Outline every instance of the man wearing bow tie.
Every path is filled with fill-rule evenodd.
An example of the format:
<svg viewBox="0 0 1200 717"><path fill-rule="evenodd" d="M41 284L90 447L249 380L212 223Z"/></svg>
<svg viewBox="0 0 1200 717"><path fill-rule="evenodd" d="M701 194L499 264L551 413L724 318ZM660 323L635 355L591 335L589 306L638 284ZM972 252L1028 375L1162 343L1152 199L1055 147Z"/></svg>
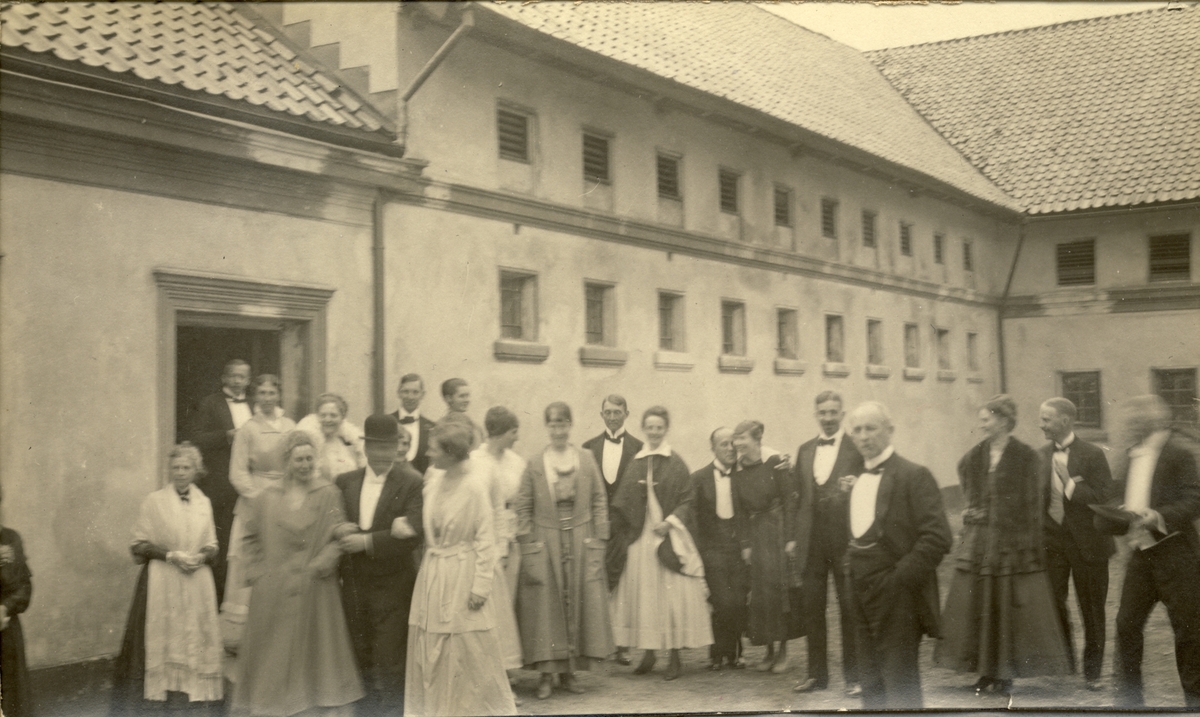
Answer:
<svg viewBox="0 0 1200 717"><path fill-rule="evenodd" d="M374 414L364 422L364 448L368 466L338 476L335 481L342 492L347 520L358 525L359 531L340 539L343 556L340 566L344 610L360 673L369 692L357 708L360 715L401 715L405 675L409 611L417 570L413 557L422 530L423 480L407 463L396 461L401 435L401 428L392 415Z"/></svg>
<svg viewBox="0 0 1200 717"><path fill-rule="evenodd" d="M862 474L840 480L849 490L849 522L851 539L847 549L846 566L850 608L854 617L859 674L864 709L920 709L923 703L918 662L919 645L923 635L940 638L939 605L936 569L953 541L937 483L928 470L899 456L891 445L893 426L887 407L874 401L862 404L848 415L849 433L864 461Z"/></svg>
<svg viewBox="0 0 1200 717"><path fill-rule="evenodd" d="M402 407L392 414L409 433L411 440L407 453L407 460L418 473L423 475L428 466L426 455L430 433L436 423L421 414L420 404L425 394L423 379L418 374L410 373L401 377L397 393Z"/></svg>
<svg viewBox="0 0 1200 717"><path fill-rule="evenodd" d="M1113 539L1096 530L1090 505L1104 502L1111 489L1112 481L1109 465L1102 449L1077 437L1073 430L1077 413L1075 404L1060 397L1047 400L1040 408L1040 426L1045 437L1052 441L1041 448L1044 470L1043 504L1047 507L1043 519L1047 568L1060 618L1066 630L1072 666L1075 654L1067 605L1068 581L1073 579L1084 630L1083 672L1087 689L1099 689L1105 640L1105 607L1109 578L1109 559L1115 551Z"/></svg>
<svg viewBox="0 0 1200 717"><path fill-rule="evenodd" d="M694 504L698 529L694 540L703 562L712 610L711 619L714 642L710 647L710 669L717 671L726 666L732 669L745 668L741 659L742 647L741 636L746 627L749 578L746 565L741 556L741 543L734 518L731 472L736 461L732 430L724 427L715 430L709 438L715 460L691 475L691 480L695 490Z"/></svg>
<svg viewBox="0 0 1200 717"><path fill-rule="evenodd" d="M847 696L858 696L861 690L858 685L853 625L849 611L845 586L843 559L850 536L845 496L839 486L839 477L861 473L862 458L842 427L844 415L842 398L836 391L823 391L816 398L816 416L821 434L797 448L795 469L797 486L801 492L798 526L798 545L807 542L808 556L802 588L802 603L809 620L807 631L808 664L807 679L793 689L797 692L808 692L826 689L828 685L827 632L826 614L827 610L828 577L832 577L837 597L842 641L842 666Z"/></svg>
<svg viewBox="0 0 1200 717"><path fill-rule="evenodd" d="M236 430L251 418L252 412L246 393L251 374L251 366L242 359L232 359L225 365L222 377L222 390L201 400L191 422L189 434L191 442L200 449L207 473L196 482L211 502L219 549L212 566L218 604L222 602L227 570L226 556L238 493L228 479L233 438Z"/></svg>

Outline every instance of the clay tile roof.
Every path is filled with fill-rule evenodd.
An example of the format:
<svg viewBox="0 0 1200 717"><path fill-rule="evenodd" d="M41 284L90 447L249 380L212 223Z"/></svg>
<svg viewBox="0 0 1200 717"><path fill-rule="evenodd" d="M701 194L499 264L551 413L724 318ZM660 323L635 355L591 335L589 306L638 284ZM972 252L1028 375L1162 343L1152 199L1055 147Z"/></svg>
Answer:
<svg viewBox="0 0 1200 717"><path fill-rule="evenodd" d="M682 8L673 3L478 3L478 6L548 35L693 88L740 104L937 179L975 197L1006 208L1019 209L1018 205L948 144L859 51L746 3L706 4Z"/></svg>
<svg viewBox="0 0 1200 717"><path fill-rule="evenodd" d="M0 46L7 57L38 55L59 65L77 63L93 75L111 78L133 75L160 89L172 88L176 94L224 98L238 104L250 103L261 113L267 109L284 117L368 133L380 132L382 140L393 136L390 120L327 73L304 62L275 35L259 27L229 4L163 2L159 3L5 3L0 6Z"/></svg>
<svg viewBox="0 0 1200 717"><path fill-rule="evenodd" d="M1189 5L934 43L876 51L868 54L888 79L927 119L980 170L1035 214L1200 198L1200 7Z"/></svg>

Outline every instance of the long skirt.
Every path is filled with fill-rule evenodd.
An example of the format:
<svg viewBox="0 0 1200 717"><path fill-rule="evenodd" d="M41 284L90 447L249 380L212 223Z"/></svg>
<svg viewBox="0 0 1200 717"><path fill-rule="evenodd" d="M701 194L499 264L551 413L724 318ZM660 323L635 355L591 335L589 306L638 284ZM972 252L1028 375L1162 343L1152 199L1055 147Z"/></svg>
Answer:
<svg viewBox="0 0 1200 717"><path fill-rule="evenodd" d="M513 603L506 569L502 561L497 561L493 580L492 595L495 600L496 631L501 651L502 661L506 669L518 669L523 667L521 641L516 621ZM509 561L513 560L513 553L510 552Z"/></svg>
<svg viewBox="0 0 1200 717"><path fill-rule="evenodd" d="M428 633L420 625L409 625L404 714L416 717L454 717L462 715L515 715L516 708L501 656L500 644L495 630L479 630L454 634L444 633Z"/></svg>
<svg viewBox="0 0 1200 717"><path fill-rule="evenodd" d="M750 524L751 555L748 635L753 646L792 639L804 634L804 622L800 617L799 591L791 588L792 565L784 551L785 540L782 508L776 507L752 516Z"/></svg>
<svg viewBox="0 0 1200 717"><path fill-rule="evenodd" d="M983 574L960 568L955 572L942 614L943 639L935 646L934 665L962 672L973 672L985 677L1007 680L1023 677L1071 674L1071 667L1063 627L1053 601L1048 577L1044 571L996 576Z"/></svg>
<svg viewBox="0 0 1200 717"><path fill-rule="evenodd" d="M654 533L653 528L663 521L662 511L653 490L648 490L647 513L642 533L629 547L626 565L617 587L612 605L613 638L618 645L650 650L703 647L713 643L710 609L707 599L708 589L704 577L691 577L666 569L658 558L657 549L663 538Z"/></svg>

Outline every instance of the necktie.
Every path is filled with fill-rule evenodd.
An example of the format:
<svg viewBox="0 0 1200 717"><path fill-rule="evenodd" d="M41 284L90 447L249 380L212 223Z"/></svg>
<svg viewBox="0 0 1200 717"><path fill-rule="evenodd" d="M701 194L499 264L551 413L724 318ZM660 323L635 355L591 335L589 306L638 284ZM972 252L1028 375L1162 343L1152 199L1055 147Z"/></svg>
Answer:
<svg viewBox="0 0 1200 717"><path fill-rule="evenodd" d="M236 398L231 397L227 399L233 403L247 403L248 401L246 397Z"/></svg>
<svg viewBox="0 0 1200 717"><path fill-rule="evenodd" d="M830 446L835 445L836 439L832 438L818 438L817 443L817 447L824 446Z"/></svg>
<svg viewBox="0 0 1200 717"><path fill-rule="evenodd" d="M729 477L731 474L731 470L725 470L717 469L718 472L721 477Z"/></svg>
<svg viewBox="0 0 1200 717"><path fill-rule="evenodd" d="M399 424L406 425L414 423L417 419L413 416L409 415L399 419Z"/></svg>
<svg viewBox="0 0 1200 717"><path fill-rule="evenodd" d="M865 474L872 474L881 475L883 472L883 468L882 464L870 469L864 469L863 472Z"/></svg>
<svg viewBox="0 0 1200 717"><path fill-rule="evenodd" d="M1065 516L1064 499L1065 481L1070 479L1066 477L1068 456L1066 449L1057 446L1052 458L1052 489L1048 513L1055 522L1061 524Z"/></svg>
<svg viewBox="0 0 1200 717"><path fill-rule="evenodd" d="M606 440L618 444L622 443L623 435L615 437L610 434L606 432L605 435Z"/></svg>

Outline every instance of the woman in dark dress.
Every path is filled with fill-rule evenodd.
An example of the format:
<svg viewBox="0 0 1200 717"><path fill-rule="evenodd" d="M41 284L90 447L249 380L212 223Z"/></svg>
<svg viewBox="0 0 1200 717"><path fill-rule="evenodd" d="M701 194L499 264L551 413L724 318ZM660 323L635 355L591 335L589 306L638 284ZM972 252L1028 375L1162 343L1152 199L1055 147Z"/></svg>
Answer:
<svg viewBox="0 0 1200 717"><path fill-rule="evenodd" d="M798 584L800 568L795 561L795 523L797 519L797 494L787 460L779 454L765 456L761 442L765 426L757 421L747 420L735 427L733 440L738 456L738 464L732 475L734 511L743 545L743 558L750 566L749 636L752 645L767 645L766 657L758 666L759 671L781 673L788 668L787 640L798 636L796 626L802 624L802 620L792 619L792 613L801 609L793 598L796 593L790 589Z"/></svg>
<svg viewBox="0 0 1200 717"><path fill-rule="evenodd" d="M1007 694L1015 677L1069 674L1071 670L1063 627L1056 611L1046 570L1042 533L1043 503L1040 476L1041 461L1035 450L1010 436L1016 424L1016 404L1008 395L998 395L989 400L979 412L980 430L986 437L960 460L958 471L967 507L964 513L962 538L956 552L956 569L942 614L944 639L935 648L935 665L963 672L975 672L981 676L974 686L977 694Z"/></svg>
<svg viewBox="0 0 1200 717"><path fill-rule="evenodd" d="M9 528L0 526L0 631L0 672L2 696L0 712L7 717L23 717L32 713L32 701L26 663L22 628L19 615L28 608L32 592L31 573L27 565L20 534Z"/></svg>

